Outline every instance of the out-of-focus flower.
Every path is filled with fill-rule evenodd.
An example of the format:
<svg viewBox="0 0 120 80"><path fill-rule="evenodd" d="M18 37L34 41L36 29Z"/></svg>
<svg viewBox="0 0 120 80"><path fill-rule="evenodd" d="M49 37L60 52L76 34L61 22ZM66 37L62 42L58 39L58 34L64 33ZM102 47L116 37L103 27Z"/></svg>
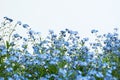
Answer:
<svg viewBox="0 0 120 80"><path fill-rule="evenodd" d="M115 31L118 31L118 28L114 28Z"/></svg>
<svg viewBox="0 0 120 80"><path fill-rule="evenodd" d="M52 34L55 32L53 30L49 30L49 33Z"/></svg>
<svg viewBox="0 0 120 80"><path fill-rule="evenodd" d="M34 33L34 31L32 30L31 31L30 29L29 34L31 37Z"/></svg>
<svg viewBox="0 0 120 80"><path fill-rule="evenodd" d="M63 74L61 75L65 77L67 72L65 69L64 69L60 68L59 70L59 74Z"/></svg>
<svg viewBox="0 0 120 80"><path fill-rule="evenodd" d="M5 80L4 77L0 77L0 80Z"/></svg>
<svg viewBox="0 0 120 80"><path fill-rule="evenodd" d="M90 33L97 33L99 31L94 29L90 31L92 32Z"/></svg>
<svg viewBox="0 0 120 80"><path fill-rule="evenodd" d="M8 76L8 80L13 80L13 78L9 77Z"/></svg>
<svg viewBox="0 0 120 80"><path fill-rule="evenodd" d="M12 67L8 68L5 70L9 72L13 71L13 68Z"/></svg>
<svg viewBox="0 0 120 80"><path fill-rule="evenodd" d="M17 24L20 25L23 23L21 21L17 21Z"/></svg>
<svg viewBox="0 0 120 80"><path fill-rule="evenodd" d="M27 41L27 38L23 38L24 41Z"/></svg>
<svg viewBox="0 0 120 80"><path fill-rule="evenodd" d="M67 62L71 62L71 60L72 60L70 56L63 56L63 59L67 61Z"/></svg>
<svg viewBox="0 0 120 80"><path fill-rule="evenodd" d="M83 42L88 41L90 39L88 38L83 38Z"/></svg>
<svg viewBox="0 0 120 80"><path fill-rule="evenodd" d="M102 73L101 72L97 72L96 75L97 77L102 78L104 77Z"/></svg>
<svg viewBox="0 0 120 80"><path fill-rule="evenodd" d="M21 37L19 34L14 34L13 37L16 38Z"/></svg>
<svg viewBox="0 0 120 80"><path fill-rule="evenodd" d="M4 17L4 19L9 21L12 22L13 22L13 19L7 18L9 17Z"/></svg>
<svg viewBox="0 0 120 80"><path fill-rule="evenodd" d="M33 46L34 53L36 54L40 54L39 49L39 47L35 46Z"/></svg>
<svg viewBox="0 0 120 80"><path fill-rule="evenodd" d="M30 26L27 24L23 24L23 28L28 28Z"/></svg>
<svg viewBox="0 0 120 80"><path fill-rule="evenodd" d="M69 46L69 42L64 42L64 45L68 47Z"/></svg>

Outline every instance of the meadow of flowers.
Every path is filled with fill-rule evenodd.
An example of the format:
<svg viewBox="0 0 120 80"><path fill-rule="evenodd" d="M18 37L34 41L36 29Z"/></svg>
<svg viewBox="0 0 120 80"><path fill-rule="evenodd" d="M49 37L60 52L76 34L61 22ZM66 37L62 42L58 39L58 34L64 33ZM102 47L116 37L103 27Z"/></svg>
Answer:
<svg viewBox="0 0 120 80"><path fill-rule="evenodd" d="M98 30L91 30L91 35L92 33L95 37L94 42L90 42L88 37L82 38L80 37L78 32L76 31L71 30L67 29L60 31L58 35L52 30L49 30L49 34L45 37L47 38L42 38L41 34L38 32L33 31L28 24L24 24L20 22L22 21L17 21L16 23L11 19L7 17L4 17L3 21L1 22L0 29L0 80L120 80L120 41L117 27L113 29L115 30L111 33L103 34L98 34ZM25 30L24 34L27 36L22 36L22 34L17 33L17 27L18 27Z"/></svg>

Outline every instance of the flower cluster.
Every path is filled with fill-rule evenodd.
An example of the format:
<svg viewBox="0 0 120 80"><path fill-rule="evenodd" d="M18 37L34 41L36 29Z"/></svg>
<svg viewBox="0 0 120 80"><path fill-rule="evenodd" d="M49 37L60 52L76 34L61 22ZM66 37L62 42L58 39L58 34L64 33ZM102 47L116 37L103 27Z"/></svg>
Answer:
<svg viewBox="0 0 120 80"><path fill-rule="evenodd" d="M98 35L98 30L91 30L91 34L95 34L96 37L94 42L89 42L89 38L85 37L86 38L80 38L79 33L76 31L66 29L59 32L59 35L55 34L53 30L49 30L49 34L46 38L42 38L39 32L36 32L32 30L28 24L22 24L20 20L15 24L13 24L13 20L7 17L4 17L5 20L2 23L0 29L0 80L108 80L106 79L113 80L119 80L120 78L120 41L118 33L117 34L118 29L116 28L115 28L113 33L109 33L101 35ZM26 30L26 37L23 36L16 31L16 27L20 27Z"/></svg>

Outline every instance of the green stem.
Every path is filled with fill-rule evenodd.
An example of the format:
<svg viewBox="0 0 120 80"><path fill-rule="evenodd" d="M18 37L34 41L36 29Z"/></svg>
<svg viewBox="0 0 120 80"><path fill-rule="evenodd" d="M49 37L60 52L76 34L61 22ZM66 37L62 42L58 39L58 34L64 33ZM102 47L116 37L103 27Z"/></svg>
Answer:
<svg viewBox="0 0 120 80"><path fill-rule="evenodd" d="M9 42L10 42L10 38L12 34L13 33L15 28L16 28L17 24L16 23L12 30L9 36L8 41Z"/></svg>

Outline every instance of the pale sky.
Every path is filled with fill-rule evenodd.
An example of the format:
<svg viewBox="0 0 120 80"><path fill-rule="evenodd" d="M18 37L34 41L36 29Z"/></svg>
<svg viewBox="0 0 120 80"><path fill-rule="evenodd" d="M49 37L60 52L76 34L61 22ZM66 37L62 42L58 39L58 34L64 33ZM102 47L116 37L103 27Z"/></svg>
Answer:
<svg viewBox="0 0 120 80"><path fill-rule="evenodd" d="M120 28L120 0L0 0L0 19L1 19L5 16L7 16L17 21L19 20L30 25L31 26L33 30L41 32L42 35L46 35L47 34L49 29L51 29L58 33L58 31L62 30L66 28L74 30L76 30L83 36L89 36L91 28L92 29L97 29L101 32L108 32L112 31L113 28L116 27Z"/></svg>

